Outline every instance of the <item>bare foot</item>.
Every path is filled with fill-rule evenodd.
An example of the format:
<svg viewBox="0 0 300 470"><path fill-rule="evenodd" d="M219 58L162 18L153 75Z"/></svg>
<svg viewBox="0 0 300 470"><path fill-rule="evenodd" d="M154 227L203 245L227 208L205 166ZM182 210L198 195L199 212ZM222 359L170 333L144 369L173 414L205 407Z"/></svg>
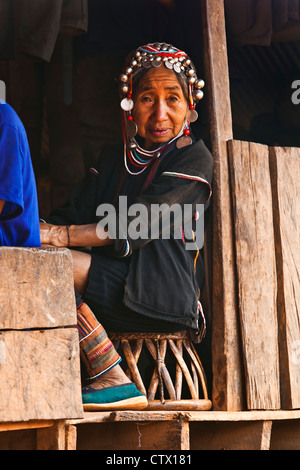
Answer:
<svg viewBox="0 0 300 470"><path fill-rule="evenodd" d="M120 385L127 383L131 383L131 382L119 364L118 364L112 368L104 374L90 383L90 386L97 390L108 387L112 387Z"/></svg>

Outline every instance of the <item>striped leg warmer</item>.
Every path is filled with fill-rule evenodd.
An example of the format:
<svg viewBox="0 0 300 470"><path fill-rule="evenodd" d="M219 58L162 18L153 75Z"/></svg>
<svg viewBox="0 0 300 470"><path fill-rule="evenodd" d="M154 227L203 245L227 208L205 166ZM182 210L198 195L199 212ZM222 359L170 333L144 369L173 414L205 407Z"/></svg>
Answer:
<svg viewBox="0 0 300 470"><path fill-rule="evenodd" d="M100 324L87 304L84 302L77 307L77 328L79 332L80 352L82 360L85 366L90 379L93 379L103 374L121 361L119 354L116 351L112 342L108 337L106 332L101 324Z"/></svg>

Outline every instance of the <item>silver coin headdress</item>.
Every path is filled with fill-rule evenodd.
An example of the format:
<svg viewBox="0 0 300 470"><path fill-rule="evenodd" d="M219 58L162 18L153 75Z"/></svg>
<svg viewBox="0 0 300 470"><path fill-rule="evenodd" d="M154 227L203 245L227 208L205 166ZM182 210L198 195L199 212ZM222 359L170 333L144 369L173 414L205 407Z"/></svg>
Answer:
<svg viewBox="0 0 300 470"><path fill-rule="evenodd" d="M188 95L189 107L187 115L187 124L183 132L184 136L188 138L190 132L189 127L189 123L197 120L198 116L195 107L198 101L202 99L203 93L204 81L197 77L195 68L190 58L184 51L180 50L169 44L163 43L154 43L139 47L131 57L119 78L119 86L121 98L120 106L124 112L123 123L123 138L129 152L134 149L137 149L138 145L134 138L137 132L137 127L133 119L131 112L134 106L132 87L132 78L135 73L142 69L149 69L152 67L159 67L163 64L167 68L174 71L177 74L183 74L186 76L188 88Z"/></svg>

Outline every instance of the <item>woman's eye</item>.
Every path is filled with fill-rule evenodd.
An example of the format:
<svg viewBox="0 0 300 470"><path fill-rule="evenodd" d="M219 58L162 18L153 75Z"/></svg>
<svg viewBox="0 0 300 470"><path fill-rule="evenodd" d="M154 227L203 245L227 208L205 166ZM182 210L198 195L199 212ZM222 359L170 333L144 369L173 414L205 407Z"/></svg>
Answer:
<svg viewBox="0 0 300 470"><path fill-rule="evenodd" d="M178 101L178 97L176 96L172 96L168 99L172 102L173 102L173 103Z"/></svg>
<svg viewBox="0 0 300 470"><path fill-rule="evenodd" d="M151 101L151 98L149 96L145 96L141 98L141 102L146 103L147 103Z"/></svg>

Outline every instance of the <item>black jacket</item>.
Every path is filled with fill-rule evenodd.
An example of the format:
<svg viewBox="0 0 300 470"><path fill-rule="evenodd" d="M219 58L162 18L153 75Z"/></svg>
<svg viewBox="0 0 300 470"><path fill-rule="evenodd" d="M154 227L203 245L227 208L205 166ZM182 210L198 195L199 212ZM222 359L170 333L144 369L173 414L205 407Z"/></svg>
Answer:
<svg viewBox="0 0 300 470"><path fill-rule="evenodd" d="M122 229L128 237L124 238L118 232L113 248L93 247L91 252L99 252L111 256L129 258L129 269L125 284L124 304L133 310L150 317L168 320L193 328L198 328L200 287L203 282L203 264L198 252L201 248L197 239L191 250L191 239L194 233L181 233L181 237L171 229L169 238L161 238L161 224L158 238L151 237L151 208L154 204L165 205L166 209L160 212L160 223L167 212L168 208L179 203L183 215L186 205L192 205L193 211L186 211L195 215L198 204L207 208L210 200L213 165L213 158L201 139L200 141L179 150L175 146L160 158L160 162L152 163L157 166L149 184L147 181L151 168L138 176L131 176L124 170L123 151L123 144L112 144L105 148L95 168L91 169L89 173L73 190L67 204L56 210L47 218L47 222L55 224L89 224L100 220L96 213L97 207L102 204L114 202L119 217L118 196L128 196L127 204L130 208L133 203L140 203L145 208L149 234L142 238L134 239L127 233L129 225L137 220L135 215L129 216ZM172 227L179 225L171 217L173 223ZM196 221L192 225L187 223L187 227L195 227ZM102 217L103 222L108 220Z"/></svg>

